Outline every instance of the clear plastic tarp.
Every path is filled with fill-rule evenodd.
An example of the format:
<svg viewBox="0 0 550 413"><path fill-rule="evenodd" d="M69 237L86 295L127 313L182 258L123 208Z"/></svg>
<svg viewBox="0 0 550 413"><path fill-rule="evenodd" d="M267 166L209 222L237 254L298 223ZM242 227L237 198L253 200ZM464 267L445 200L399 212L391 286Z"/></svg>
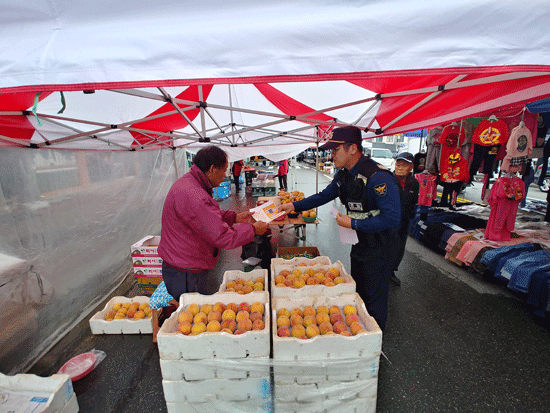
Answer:
<svg viewBox="0 0 550 413"><path fill-rule="evenodd" d="M2 148L0 152L0 371L8 375L24 371L79 321L83 319L108 294L121 283L131 270L130 246L148 234L160 234L161 213L165 196L172 183L185 172L184 151L165 150L132 152L110 151L33 150L26 148Z"/></svg>

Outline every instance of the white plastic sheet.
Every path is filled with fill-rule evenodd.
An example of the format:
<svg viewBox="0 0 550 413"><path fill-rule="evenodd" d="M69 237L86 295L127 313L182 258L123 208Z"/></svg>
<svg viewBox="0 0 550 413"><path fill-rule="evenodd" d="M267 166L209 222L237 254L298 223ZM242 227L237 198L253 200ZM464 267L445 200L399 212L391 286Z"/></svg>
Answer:
<svg viewBox="0 0 550 413"><path fill-rule="evenodd" d="M176 178L173 151L111 152L85 151L44 151L13 148L0 150L0 280L0 371L11 374L24 371L36 357L45 351L122 281L131 270L130 246L145 235L160 233L160 222L163 202L169 188ZM176 155L179 174L183 173L183 150Z"/></svg>

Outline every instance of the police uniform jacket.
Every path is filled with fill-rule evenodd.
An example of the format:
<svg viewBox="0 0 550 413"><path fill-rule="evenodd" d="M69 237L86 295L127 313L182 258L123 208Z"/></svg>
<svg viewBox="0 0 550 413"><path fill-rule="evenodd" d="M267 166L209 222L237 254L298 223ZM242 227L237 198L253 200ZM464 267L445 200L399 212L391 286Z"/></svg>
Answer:
<svg viewBox="0 0 550 413"><path fill-rule="evenodd" d="M352 256L354 247L379 248L394 236L401 223L401 202L398 182L394 175L384 167L367 157L362 156L354 167L349 170L343 168L336 174L332 182L320 193L294 203L294 208L298 211L308 210L327 203L339 197L346 209L348 215L352 218L351 225L353 229L357 230L359 241L352 249Z"/></svg>

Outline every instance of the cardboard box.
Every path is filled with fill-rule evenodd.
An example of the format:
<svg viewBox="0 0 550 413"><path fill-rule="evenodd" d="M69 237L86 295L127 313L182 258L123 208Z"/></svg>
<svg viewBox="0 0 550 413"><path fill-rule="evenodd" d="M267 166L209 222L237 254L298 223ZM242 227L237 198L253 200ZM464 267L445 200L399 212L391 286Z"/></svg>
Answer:
<svg viewBox="0 0 550 413"><path fill-rule="evenodd" d="M78 404L76 403L77 411L74 410L75 402L72 400L75 395L70 376L66 374L55 374L49 377L42 377L30 374L20 374L12 376L8 376L0 373L0 396L3 392L7 395L7 399L4 403L0 404L0 412L4 406L6 411L17 413L31 411L26 409L33 407L38 411L45 413L59 413L63 412L72 413L78 411ZM10 402L16 406L9 405Z"/></svg>
<svg viewBox="0 0 550 413"><path fill-rule="evenodd" d="M321 255L318 248L314 246L309 246L307 247L278 247L277 252L277 258L289 259L298 256L305 256L305 254L312 255L314 258Z"/></svg>
<svg viewBox="0 0 550 413"><path fill-rule="evenodd" d="M158 256L134 256L136 255L132 256L132 262L134 267L144 266L149 267L147 266L156 267L162 267L163 259Z"/></svg>
<svg viewBox="0 0 550 413"><path fill-rule="evenodd" d="M139 295L151 296L154 292L158 286L163 280L161 275L152 275L154 276L144 277L142 276L136 277L138 284Z"/></svg>
<svg viewBox="0 0 550 413"><path fill-rule="evenodd" d="M157 267L151 266L134 266L133 268L134 274L136 278L145 277L162 277L162 267L156 266Z"/></svg>
<svg viewBox="0 0 550 413"><path fill-rule="evenodd" d="M158 256L158 247L160 240L160 236L156 236L148 235L131 246L131 256Z"/></svg>

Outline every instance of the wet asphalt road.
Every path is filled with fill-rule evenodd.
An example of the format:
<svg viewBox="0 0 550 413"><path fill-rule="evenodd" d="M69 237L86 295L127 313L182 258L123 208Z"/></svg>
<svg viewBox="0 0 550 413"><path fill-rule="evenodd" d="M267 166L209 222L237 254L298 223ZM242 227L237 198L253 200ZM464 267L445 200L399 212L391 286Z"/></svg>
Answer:
<svg viewBox="0 0 550 413"><path fill-rule="evenodd" d="M550 321L533 316L520 296L512 294L506 287L457 266L409 237L406 253L398 273L403 285L390 287L389 315L383 343L378 380L377 412L550 412ZM90 334L88 320L84 320L31 369L30 373L45 375L53 374L70 357L94 348L105 351L107 357L94 371L74 385L82 413L100 412L166 412L161 380L158 351L150 335L94 336ZM349 270L349 246L340 245L335 222L328 214L330 204L319 208L320 224L307 226L307 245L316 245L323 255L328 255L333 261L340 260ZM300 170L293 164L289 176L289 187L311 194L315 191L315 171L300 164ZM218 268L218 281L212 283L212 293L216 290L224 271L232 269L242 269L239 250L223 251ZM242 190L239 194L220 202L221 208L243 208L256 202ZM272 243L285 246L302 245L302 241L293 238L292 231L280 233L275 231ZM135 279L130 275L113 295L137 295ZM323 189L329 180L319 174L319 188Z"/></svg>

